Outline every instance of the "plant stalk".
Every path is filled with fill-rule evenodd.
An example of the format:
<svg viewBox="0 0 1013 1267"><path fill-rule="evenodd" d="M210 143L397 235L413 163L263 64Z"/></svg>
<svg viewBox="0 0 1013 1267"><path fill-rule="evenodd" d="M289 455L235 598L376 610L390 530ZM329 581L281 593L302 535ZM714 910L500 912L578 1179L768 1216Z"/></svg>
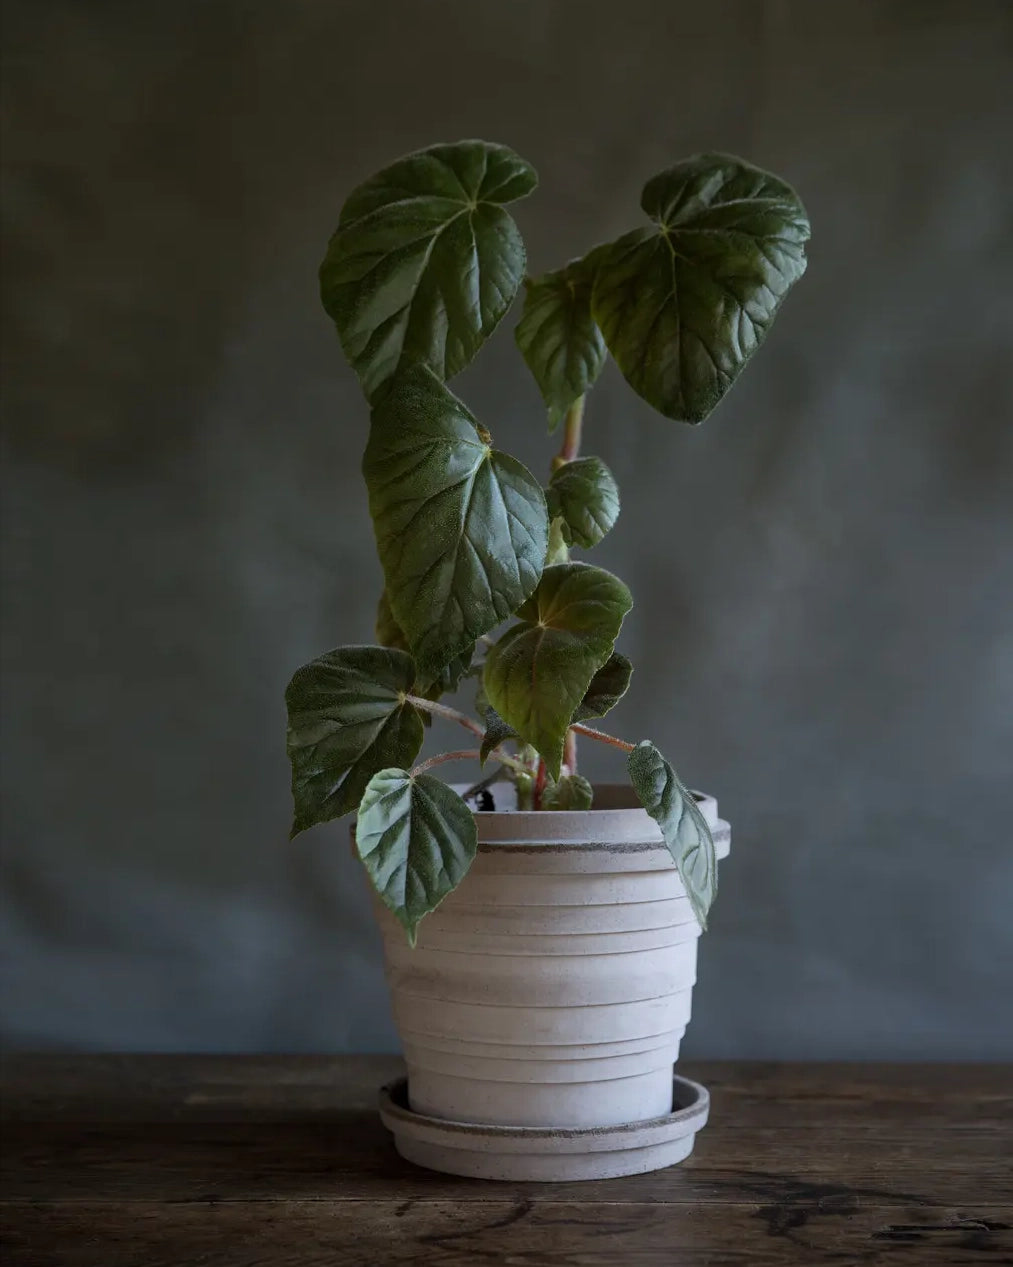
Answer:
<svg viewBox="0 0 1013 1267"><path fill-rule="evenodd" d="M572 404L565 415L562 447L559 454L553 464L554 469L574 460L579 456L582 434L582 426L586 397L582 394Z"/></svg>
<svg viewBox="0 0 1013 1267"><path fill-rule="evenodd" d="M481 756L478 749L466 749L437 754L418 764L410 772L411 777L417 776L434 767L446 762L454 760L477 759Z"/></svg>
<svg viewBox="0 0 1013 1267"><path fill-rule="evenodd" d="M637 745L576 722L571 729L581 734L618 748L626 752L632 752Z"/></svg>
<svg viewBox="0 0 1013 1267"><path fill-rule="evenodd" d="M463 726L481 738L485 737L485 730L480 724L461 712L440 703L410 694L405 694L405 700L418 708L448 720L453 721Z"/></svg>

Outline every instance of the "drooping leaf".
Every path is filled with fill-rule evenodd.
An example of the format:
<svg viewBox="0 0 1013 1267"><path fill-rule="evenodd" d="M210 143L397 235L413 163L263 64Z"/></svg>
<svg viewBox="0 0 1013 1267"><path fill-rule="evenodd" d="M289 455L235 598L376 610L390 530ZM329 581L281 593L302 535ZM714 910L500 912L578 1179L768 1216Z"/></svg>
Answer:
<svg viewBox="0 0 1013 1267"><path fill-rule="evenodd" d="M655 225L630 232L597 255L591 309L613 356L634 390L665 416L698 424L711 412L764 339L784 297L806 268L805 244L811 234L806 213L794 189L778 178L727 154L705 154L680 163L647 182L640 204Z"/></svg>
<svg viewBox="0 0 1013 1267"><path fill-rule="evenodd" d="M293 823L292 836L316 824L325 822L354 810L373 774L391 764L410 765L422 745L424 730L419 712L403 698L412 691L416 667L404 650L355 645L333 650L297 670L287 688L288 727L287 748L292 767Z"/></svg>
<svg viewBox="0 0 1013 1267"><path fill-rule="evenodd" d="M443 694L456 690L462 678L470 671L475 648L475 643L452 660L433 681L416 685L414 693L428 699L437 700ZM379 601L375 627L376 638L381 645L410 651L407 638L395 618L385 588ZM427 725L431 722L428 714L423 714L423 720Z"/></svg>
<svg viewBox="0 0 1013 1267"><path fill-rule="evenodd" d="M583 699L573 715L572 722L579 722L606 716L628 690L633 670L631 662L620 653L613 652L607 661L594 675Z"/></svg>
<svg viewBox="0 0 1013 1267"><path fill-rule="evenodd" d="M548 527L544 496L535 478L520 462L494 449L464 405L423 365L399 374L374 410L363 467L390 608L413 650L422 680L436 678L453 659L472 648L476 639L513 614L537 585L545 557Z"/></svg>
<svg viewBox="0 0 1013 1267"><path fill-rule="evenodd" d="M593 803L593 787L584 777L577 775L564 775L556 782L549 782L542 794L542 808L546 810L589 810Z"/></svg>
<svg viewBox="0 0 1013 1267"><path fill-rule="evenodd" d="M510 306L525 272L525 249L517 226L503 205L529 194L538 183L534 169L508 147L471 140L429 148L402 158L359 186L347 199L320 270L321 298L336 326L342 345L370 401L399 367L418 362L428 365L444 381L467 366Z"/></svg>
<svg viewBox="0 0 1013 1267"><path fill-rule="evenodd" d="M605 570L582 563L565 563L546 568L536 592L517 613L519 618L490 650L485 661L484 682L490 704L524 741L533 745L544 758L551 778L559 777L565 733L596 672L608 660L623 620L633 603L629 591L620 580Z"/></svg>
<svg viewBox="0 0 1013 1267"><path fill-rule="evenodd" d="M611 471L598 457L588 456L565 463L552 473L547 493L547 503L550 519L562 519L564 535L569 543L589 549L599 542L615 523L619 513L619 490Z"/></svg>
<svg viewBox="0 0 1013 1267"><path fill-rule="evenodd" d="M505 740L516 737L516 733L512 727L505 722L493 708L487 707L484 713L486 732L480 748L480 762L483 766L490 754Z"/></svg>
<svg viewBox="0 0 1013 1267"><path fill-rule="evenodd" d="M477 851L477 830L474 817L462 799L443 782L424 774L412 776L403 769L389 768L377 772L370 781L359 809L356 831L356 848L380 897L406 929L410 943L415 944L418 922L438 905L463 879Z"/></svg>
<svg viewBox="0 0 1013 1267"><path fill-rule="evenodd" d="M548 410L549 431L555 429L571 405L593 385L601 371L606 357L604 340L591 315L591 275L583 268L583 261L574 261L562 269L526 282L523 314L515 330L517 344L538 385Z"/></svg>
<svg viewBox="0 0 1013 1267"><path fill-rule="evenodd" d="M628 768L635 791L646 811L657 822L678 869L691 904L702 928L706 929L707 914L717 892L717 865L713 841L709 828L692 795L683 785L668 762L651 742L642 740L629 755Z"/></svg>

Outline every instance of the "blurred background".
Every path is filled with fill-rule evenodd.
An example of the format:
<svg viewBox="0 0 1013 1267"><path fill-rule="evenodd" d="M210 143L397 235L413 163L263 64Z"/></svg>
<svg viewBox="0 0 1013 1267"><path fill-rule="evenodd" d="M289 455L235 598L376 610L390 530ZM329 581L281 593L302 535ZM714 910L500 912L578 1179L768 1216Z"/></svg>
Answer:
<svg viewBox="0 0 1013 1267"><path fill-rule="evenodd" d="M3 4L3 741L2 1038L9 1047L334 1051L396 1048L365 886L341 822L286 843L289 808L282 691L296 666L339 643L369 641L380 581L359 467L368 413L316 294L316 269L349 189L396 156L432 142L477 136L510 144L539 168L541 189L514 209L537 274L639 223L639 190L648 176L697 150L728 149L784 176L801 192L815 226L809 267L757 359L705 427L692 429L651 414L610 367L589 399L586 448L611 464L624 496L621 519L594 559L622 575L637 599L619 647L637 664L632 690L610 721L618 734L655 739L691 784L713 793L734 828L684 1051L707 1057L997 1058L1013 1056L1013 392L1013 6L1005 0L709 0L536 0L103 2L27 0ZM517 309L455 387L505 448L544 473L552 452L537 391L512 343ZM583 744L584 772L621 779L622 763Z"/></svg>

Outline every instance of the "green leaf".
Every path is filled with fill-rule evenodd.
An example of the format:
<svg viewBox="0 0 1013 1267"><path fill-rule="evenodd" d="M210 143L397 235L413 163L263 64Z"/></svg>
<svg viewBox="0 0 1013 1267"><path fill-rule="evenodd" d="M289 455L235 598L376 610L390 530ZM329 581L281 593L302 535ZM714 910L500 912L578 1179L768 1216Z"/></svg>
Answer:
<svg viewBox="0 0 1013 1267"><path fill-rule="evenodd" d="M542 808L546 810L590 810L593 802L593 787L584 777L577 775L565 775L556 782L550 782L542 793Z"/></svg>
<svg viewBox="0 0 1013 1267"><path fill-rule="evenodd" d="M628 233L597 256L591 308L608 347L633 389L665 416L696 424L710 413L764 339L784 297L806 268L805 244L810 235L809 219L797 195L785 182L732 156L710 153L680 163L647 182L640 205L656 226Z"/></svg>
<svg viewBox="0 0 1013 1267"><path fill-rule="evenodd" d="M462 799L446 785L429 775L409 775L404 769L390 768L377 772L370 781L359 809L356 832L356 848L380 897L406 929L410 943L415 945L418 922L456 888L470 867L477 849L477 830L474 817Z"/></svg>
<svg viewBox="0 0 1013 1267"><path fill-rule="evenodd" d="M658 824L681 877L692 906L702 928L706 929L707 914L717 892L717 865L713 841L709 828L692 795L683 785L668 762L651 742L642 740L629 755L628 768L635 791L646 811Z"/></svg>
<svg viewBox="0 0 1013 1267"><path fill-rule="evenodd" d="M556 428L571 405L593 385L601 371L606 357L604 340L591 315L591 277L578 259L560 270L526 282L523 314L515 332L517 344L538 385L547 407L550 433Z"/></svg>
<svg viewBox="0 0 1013 1267"><path fill-rule="evenodd" d="M406 636L397 621L392 611L386 589L384 589L379 600L375 624L375 635L379 644L385 647L394 648L410 652L410 648Z"/></svg>
<svg viewBox="0 0 1013 1267"><path fill-rule="evenodd" d="M613 652L607 661L594 675L583 699L573 715L572 723L606 716L627 691L633 671L632 663L620 653Z"/></svg>
<svg viewBox="0 0 1013 1267"><path fill-rule="evenodd" d="M490 754L505 740L516 737L516 733L512 727L506 723L493 708L487 707L484 711L486 730L480 749L480 762L483 766Z"/></svg>
<svg viewBox="0 0 1013 1267"><path fill-rule="evenodd" d="M336 326L343 348L369 400L402 365L422 362L445 381L468 365L510 306L525 272L525 249L517 226L502 205L529 194L538 184L535 170L508 147L474 140L432 147L402 158L359 186L347 199L320 270L321 299Z"/></svg>
<svg viewBox="0 0 1013 1267"><path fill-rule="evenodd" d="M597 670L608 660L623 619L633 604L629 591L620 580L605 570L582 563L565 563L546 568L536 592L518 612L519 622L511 627L490 650L485 661L484 682L490 704L524 741L533 745L544 758L551 778L559 777L565 733Z"/></svg>
<svg viewBox="0 0 1013 1267"><path fill-rule="evenodd" d="M566 462L553 473L547 492L547 505L550 518L561 517L567 542L589 549L599 542L617 521L620 506L618 486L609 468L597 457L589 456Z"/></svg>
<svg viewBox="0 0 1013 1267"><path fill-rule="evenodd" d="M433 681L421 685L417 683L413 693L432 700L438 700L442 694L456 690L461 680L471 669L475 646L473 642L470 647L450 661ZM410 651L408 640L394 616L386 590L384 590L379 601L375 626L375 634L380 645ZM431 719L425 714L422 720L428 725Z"/></svg>
<svg viewBox="0 0 1013 1267"><path fill-rule="evenodd" d="M415 667L410 655L400 650L364 645L335 649L297 670L287 688L288 727L287 748L292 767L292 790L295 812L291 835L354 810L371 778L377 771L393 764L410 765L422 745L424 730L418 711L403 698L412 691Z"/></svg>
<svg viewBox="0 0 1013 1267"><path fill-rule="evenodd" d="M545 557L548 527L544 496L534 476L515 459L492 448L467 408L424 366L414 367L397 376L374 411L363 467L390 606L415 655L421 680L433 680L454 658L469 650L478 638L515 612L537 585Z"/></svg>

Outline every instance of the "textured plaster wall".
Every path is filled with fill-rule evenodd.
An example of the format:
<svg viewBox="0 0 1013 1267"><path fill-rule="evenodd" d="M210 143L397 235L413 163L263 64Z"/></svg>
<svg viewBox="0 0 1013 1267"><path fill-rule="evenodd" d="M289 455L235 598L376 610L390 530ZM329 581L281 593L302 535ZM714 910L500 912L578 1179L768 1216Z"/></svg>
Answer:
<svg viewBox="0 0 1013 1267"><path fill-rule="evenodd" d="M368 640L379 581L358 468L367 414L315 295L315 270L346 191L387 159L429 142L474 134L511 143L542 171L541 191L516 211L538 272L635 223L641 182L670 161L703 148L731 149L788 176L804 195L815 227L810 269L746 377L701 430L658 419L608 371L589 404L589 447L611 463L625 495L621 521L596 558L625 577L638 599L621 644L638 669L615 728L655 739L734 823L733 851L704 951L688 1052L710 1056L1013 1057L1013 795L1013 401L1010 388L1013 8L1002 0L653 3L592 0L113 3L28 0L4 5L4 220L3 1035L10 1045L167 1049L356 1050L394 1047L376 937L342 824L288 843L281 690L295 665L338 642ZM513 348L508 326L456 385L503 444L541 471L550 456L536 392ZM618 770L598 751L583 756L599 778Z"/></svg>

